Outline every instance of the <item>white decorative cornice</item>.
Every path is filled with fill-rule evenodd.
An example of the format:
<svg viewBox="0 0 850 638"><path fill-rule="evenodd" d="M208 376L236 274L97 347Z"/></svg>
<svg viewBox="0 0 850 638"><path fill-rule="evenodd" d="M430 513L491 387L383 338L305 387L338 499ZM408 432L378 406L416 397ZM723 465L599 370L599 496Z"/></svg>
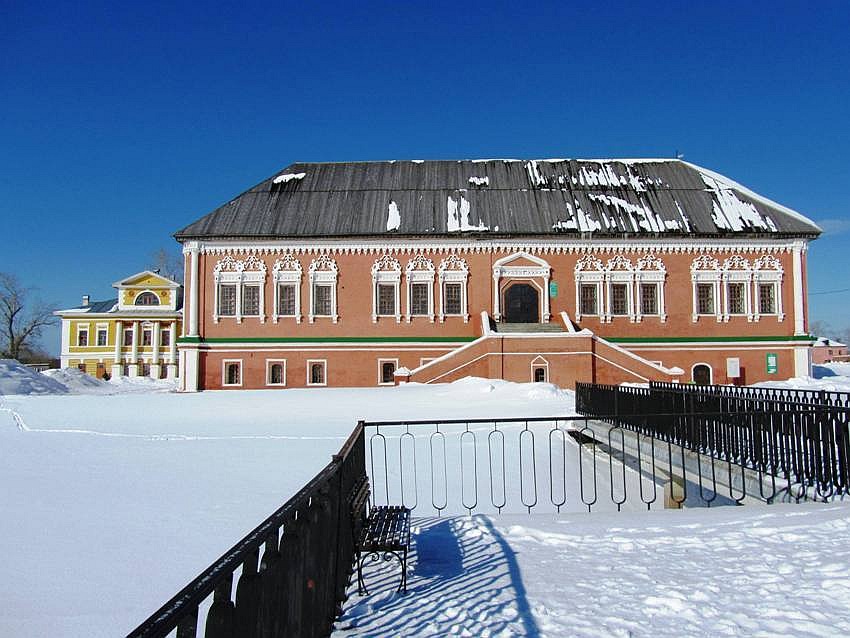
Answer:
<svg viewBox="0 0 850 638"><path fill-rule="evenodd" d="M451 253L478 254L525 252L534 255L565 254L613 254L642 253L669 254L736 253L751 254L804 252L808 244L806 240L795 239L755 240L725 238L716 240L702 238L650 239L571 240L560 237L549 239L492 239L472 240L461 238L432 239L427 237L420 240L389 237L383 239L352 241L328 240L257 241L253 242L224 240L197 242L203 254L259 254L282 255L290 252L297 255L336 254L377 254L406 255ZM189 243L183 245L185 252Z"/></svg>
<svg viewBox="0 0 850 638"><path fill-rule="evenodd" d="M753 264L753 270L760 271L776 271L782 274L783 270L781 262L776 258L770 255L765 255L756 259Z"/></svg>
<svg viewBox="0 0 850 638"><path fill-rule="evenodd" d="M749 260L739 255L733 255L725 260L723 266L724 270L734 270L747 271L751 270L751 266Z"/></svg>

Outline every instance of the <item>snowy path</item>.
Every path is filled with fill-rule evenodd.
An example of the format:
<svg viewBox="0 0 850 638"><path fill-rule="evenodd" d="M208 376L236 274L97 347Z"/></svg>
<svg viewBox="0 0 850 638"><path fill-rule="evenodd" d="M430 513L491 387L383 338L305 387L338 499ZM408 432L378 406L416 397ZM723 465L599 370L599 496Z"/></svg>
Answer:
<svg viewBox="0 0 850 638"><path fill-rule="evenodd" d="M359 598L355 588L334 638L377 636L539 636L544 637L577 636L833 636L850 634L850 546L846 541L850 525L850 505L807 504L614 514L570 515L558 518L521 516L419 519L407 596L395 594L397 565L371 565L366 577L373 594Z"/></svg>

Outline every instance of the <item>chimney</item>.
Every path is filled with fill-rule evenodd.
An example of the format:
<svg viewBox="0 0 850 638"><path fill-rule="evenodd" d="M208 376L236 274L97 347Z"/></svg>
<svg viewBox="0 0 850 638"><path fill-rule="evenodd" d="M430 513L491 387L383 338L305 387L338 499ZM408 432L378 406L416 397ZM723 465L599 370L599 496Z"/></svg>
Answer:
<svg viewBox="0 0 850 638"><path fill-rule="evenodd" d="M90 302L90 296L88 295L83 295L82 300L82 306L88 306Z"/></svg>

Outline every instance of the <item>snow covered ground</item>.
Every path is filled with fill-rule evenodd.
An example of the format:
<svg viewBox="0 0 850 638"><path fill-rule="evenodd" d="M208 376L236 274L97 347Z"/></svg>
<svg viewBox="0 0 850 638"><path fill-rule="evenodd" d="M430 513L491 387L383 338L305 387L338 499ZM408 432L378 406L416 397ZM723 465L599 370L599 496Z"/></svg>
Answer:
<svg viewBox="0 0 850 638"><path fill-rule="evenodd" d="M471 379L448 385L389 388L173 393L171 384L140 379L95 383L72 370L41 375L0 360L0 546L6 578L0 579L0 636L116 636L128 632L277 507L325 465L360 418L374 420L566 415L573 411L573 394L544 384L521 384ZM399 599L381 588L369 599L353 598L342 635L492 635L710 635L736 632L758 634L846 633L849 604L846 540L850 511L841 505L702 510L698 511L515 517L420 520L409 596ZM370 607L382 612L378 618L363 616Z"/></svg>
<svg viewBox="0 0 850 638"><path fill-rule="evenodd" d="M360 597L354 588L334 638L389 636L561 637L660 636L847 636L850 630L850 506L809 504L612 514L568 515L558 518L515 515L496 517L478 516L417 521L406 596L395 593L399 568L393 563L367 564L366 579L371 595Z"/></svg>

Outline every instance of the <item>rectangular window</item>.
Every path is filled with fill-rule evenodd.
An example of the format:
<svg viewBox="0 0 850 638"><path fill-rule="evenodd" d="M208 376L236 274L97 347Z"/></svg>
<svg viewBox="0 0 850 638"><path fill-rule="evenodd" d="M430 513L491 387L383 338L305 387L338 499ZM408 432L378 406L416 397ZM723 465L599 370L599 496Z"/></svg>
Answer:
<svg viewBox="0 0 850 638"><path fill-rule="evenodd" d="M314 305L313 310L313 314L319 316L330 316L332 309L332 287L329 285L322 285L316 284L314 287L314 294L313 299Z"/></svg>
<svg viewBox="0 0 850 638"><path fill-rule="evenodd" d="M260 313L260 287L257 285L242 285L242 303L241 314L244 316L258 316Z"/></svg>
<svg viewBox="0 0 850 638"><path fill-rule="evenodd" d="M411 314L416 315L430 315L429 300L429 284L425 283L413 283L411 286Z"/></svg>
<svg viewBox="0 0 850 638"><path fill-rule="evenodd" d="M142 346L152 346L152 329L144 329L142 333Z"/></svg>
<svg viewBox="0 0 850 638"><path fill-rule="evenodd" d="M449 315L458 315L462 314L462 283L444 283L444 314Z"/></svg>
<svg viewBox="0 0 850 638"><path fill-rule="evenodd" d="M308 376L307 381L307 385L319 385L323 386L326 385L326 361L307 361L308 366L307 370Z"/></svg>
<svg viewBox="0 0 850 638"><path fill-rule="evenodd" d="M627 284L611 284L611 315L625 315L628 313L627 294Z"/></svg>
<svg viewBox="0 0 850 638"><path fill-rule="evenodd" d="M219 284L218 295L218 316L235 316L236 312L236 284Z"/></svg>
<svg viewBox="0 0 850 638"><path fill-rule="evenodd" d="M267 363L267 385L284 386L286 383L286 364L285 360L269 360Z"/></svg>
<svg viewBox="0 0 850 638"><path fill-rule="evenodd" d="M581 314L586 315L593 315L597 314L597 286L594 284L583 284L580 288L580 300Z"/></svg>
<svg viewBox="0 0 850 638"><path fill-rule="evenodd" d="M98 346L106 346L107 344L108 335L107 328L103 327L103 328L99 327L97 330L96 342Z"/></svg>
<svg viewBox="0 0 850 638"><path fill-rule="evenodd" d="M760 314L776 314L776 288L774 284L759 284L759 310Z"/></svg>
<svg viewBox="0 0 850 638"><path fill-rule="evenodd" d="M161 346L169 346L171 341L170 337L171 337L171 329L163 329L160 334Z"/></svg>
<svg viewBox="0 0 850 638"><path fill-rule="evenodd" d="M740 315L745 313L745 301L744 294L745 292L744 283L729 283L727 291L728 297L728 314Z"/></svg>
<svg viewBox="0 0 850 638"><path fill-rule="evenodd" d="M242 386L241 369L241 361L223 361L223 386Z"/></svg>
<svg viewBox="0 0 850 638"><path fill-rule="evenodd" d="M395 304L395 285L378 284L377 289L377 300L378 304L377 313L379 315L395 315L396 311Z"/></svg>
<svg viewBox="0 0 850 638"><path fill-rule="evenodd" d="M83 329L78 329L77 338L77 346L88 346L88 327Z"/></svg>
<svg viewBox="0 0 850 638"><path fill-rule="evenodd" d="M641 315L654 315L658 313L657 290L657 286L654 284L640 284L641 302Z"/></svg>
<svg viewBox="0 0 850 638"><path fill-rule="evenodd" d="M713 284L701 283L697 285L697 294L698 314L715 314L714 307L714 288Z"/></svg>
<svg viewBox="0 0 850 638"><path fill-rule="evenodd" d="M294 316L296 313L296 307L295 298L296 286L293 284L280 284L278 288L278 305L277 314L280 316Z"/></svg>
<svg viewBox="0 0 850 638"><path fill-rule="evenodd" d="M394 385L395 379L394 375L398 364L397 360L379 360L379 385Z"/></svg>
<svg viewBox="0 0 850 638"><path fill-rule="evenodd" d="M129 328L124 330L123 339L123 345L127 347L132 346L133 342L133 328Z"/></svg>

